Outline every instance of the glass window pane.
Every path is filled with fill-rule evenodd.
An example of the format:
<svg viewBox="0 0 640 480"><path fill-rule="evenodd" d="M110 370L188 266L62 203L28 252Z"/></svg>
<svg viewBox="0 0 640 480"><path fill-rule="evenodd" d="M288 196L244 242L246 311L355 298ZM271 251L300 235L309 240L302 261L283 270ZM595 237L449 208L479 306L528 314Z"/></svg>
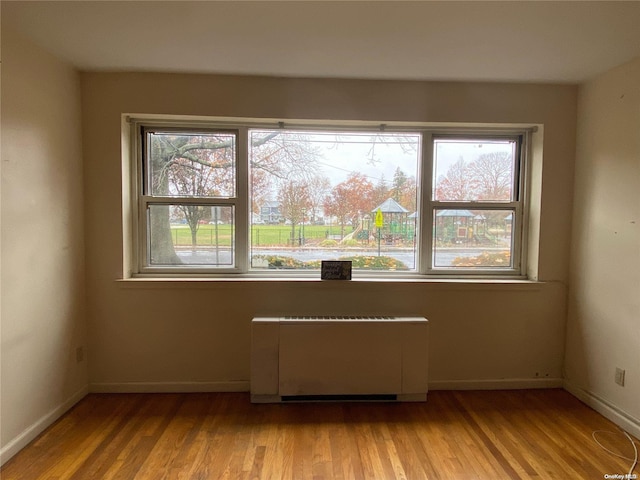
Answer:
<svg viewBox="0 0 640 480"><path fill-rule="evenodd" d="M435 209L434 214L434 225L433 264L434 268L486 269L512 268L513 248L512 233L514 229L515 212L511 210L476 210L454 209Z"/></svg>
<svg viewBox="0 0 640 480"><path fill-rule="evenodd" d="M251 130L250 134L251 200L251 268L271 268L319 269L321 260L338 259L351 259L355 270L415 270L417 263L415 231L416 227L420 148L420 135L411 133L347 132L327 131L313 132L274 130ZM376 223L378 209L381 213Z"/></svg>
<svg viewBox="0 0 640 480"><path fill-rule="evenodd" d="M514 181L517 144L514 140L485 140L471 139L467 140L453 139L435 139L434 144L433 177L433 199L439 201L508 201L515 200Z"/></svg>
<svg viewBox="0 0 640 480"><path fill-rule="evenodd" d="M149 173L147 190L149 195L158 196L187 197L215 197L229 198L235 196L236 154L236 138L234 134L226 133L186 134L147 132L148 153L147 164Z"/></svg>
<svg viewBox="0 0 640 480"><path fill-rule="evenodd" d="M149 264L153 266L196 265L205 265L217 267L229 267L234 265L234 232L235 226L233 206L185 205L177 205L149 205Z"/></svg>

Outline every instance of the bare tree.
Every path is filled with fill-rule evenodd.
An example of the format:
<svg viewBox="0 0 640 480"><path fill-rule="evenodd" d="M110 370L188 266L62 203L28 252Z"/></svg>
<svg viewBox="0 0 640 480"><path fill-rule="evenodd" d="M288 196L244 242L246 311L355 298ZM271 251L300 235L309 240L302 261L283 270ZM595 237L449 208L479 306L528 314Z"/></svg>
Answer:
<svg viewBox="0 0 640 480"><path fill-rule="evenodd" d="M317 170L316 160L320 155L316 147L314 147L308 136L297 132L291 132L276 130L257 131L251 133L250 143L251 147L249 154L251 168L264 171L277 179L309 179L313 177Z"/></svg>
<svg viewBox="0 0 640 480"><path fill-rule="evenodd" d="M461 156L448 170L445 175L438 178L436 186L435 199L443 201L457 201L472 200L474 196L475 190L473 180L469 175L468 169L468 165Z"/></svg>
<svg viewBox="0 0 640 480"><path fill-rule="evenodd" d="M235 136L227 133L193 134L150 133L148 169L151 173L150 194L160 196L190 197L207 196L230 196L234 193L236 168L235 163L236 153ZM252 131L250 142L250 165L252 172L252 184L260 185L266 193L275 187L273 179L306 178L315 172L314 160L317 153L303 135L277 130ZM182 263L175 253L170 228L170 207L157 205L150 221L152 263L167 264ZM195 245L199 225L211 209L182 204L177 200L179 207L191 230L192 241Z"/></svg>
<svg viewBox="0 0 640 480"><path fill-rule="evenodd" d="M234 178L233 159L227 158L234 153L228 149L204 150L196 150L191 154L200 159L200 162L195 162L189 159L181 158L175 160L170 168L169 176L171 188L174 188L179 196L200 197L207 197L228 196L233 194L234 188L233 182ZM183 213L191 232L191 241L194 248L197 244L197 234L200 223L211 217L211 208L199 205L179 205L179 210ZM220 163L228 166L219 167Z"/></svg>
<svg viewBox="0 0 640 480"><path fill-rule="evenodd" d="M368 160L367 161L371 166L379 163L378 153L382 147L393 145L399 145L403 152L408 153L414 153L418 151L420 141L418 135L405 134L394 132L385 133L381 132L379 133L357 134L359 138L356 143L366 143L370 145L366 155ZM343 144L353 143L353 136L356 134L344 134L336 133L334 137L335 144L332 148L337 149Z"/></svg>
<svg viewBox="0 0 640 480"><path fill-rule="evenodd" d="M310 180L307 185L308 190L310 214L312 220L316 220L318 213L322 208L324 200L330 190L330 180L326 177L318 175Z"/></svg>
<svg viewBox="0 0 640 480"><path fill-rule="evenodd" d="M308 189L308 185L302 181L298 180L287 180L280 187L278 195L278 200L280 203L280 211L283 218L291 223L291 227L292 231L291 238L295 238L295 229L298 224L304 221L305 211L310 208L311 204Z"/></svg>
<svg viewBox="0 0 640 480"><path fill-rule="evenodd" d="M149 154L150 193L155 196L188 197L198 197L225 196L233 192L235 152L234 137L228 134L210 135L178 135L159 133L152 133L148 142ZM174 250L170 227L170 206L155 206L150 219L152 263L169 264L181 263ZM175 202L191 230L192 246L197 244L197 233L200 221L206 217L210 209L195 205L186 205Z"/></svg>
<svg viewBox="0 0 640 480"><path fill-rule="evenodd" d="M480 156L468 166L468 174L473 178L477 200L511 200L513 181L513 159L511 154L507 152L492 152Z"/></svg>
<svg viewBox="0 0 640 480"><path fill-rule="evenodd" d="M480 156L472 162L466 163L462 157L450 167L445 176L439 177L436 186L436 200L462 200L486 200L490 201L509 200L512 194L513 174L513 162L512 155L507 152L491 152Z"/></svg>
<svg viewBox="0 0 640 480"><path fill-rule="evenodd" d="M273 184L271 176L263 170L257 169L253 169L251 172L250 185L251 183L251 212L254 214L260 214L260 207L273 196Z"/></svg>

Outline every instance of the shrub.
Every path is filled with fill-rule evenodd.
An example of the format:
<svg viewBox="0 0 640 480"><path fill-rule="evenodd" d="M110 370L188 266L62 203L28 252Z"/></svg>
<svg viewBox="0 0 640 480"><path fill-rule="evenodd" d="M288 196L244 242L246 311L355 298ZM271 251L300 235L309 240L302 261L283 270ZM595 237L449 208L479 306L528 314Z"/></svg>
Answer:
<svg viewBox="0 0 640 480"><path fill-rule="evenodd" d="M388 270L408 270L408 267L402 262L394 258L386 256L353 256L351 257L341 257L340 260L350 260L354 269Z"/></svg>
<svg viewBox="0 0 640 480"><path fill-rule="evenodd" d="M340 257L339 260L346 261L352 261L352 265L354 269L387 270L393 271L398 270L408 270L408 267L402 262L394 258L386 256L347 256L345 257ZM270 269L320 269L321 265L321 260L316 260L303 262L287 256L269 255L257 255L252 258L266 260Z"/></svg>
<svg viewBox="0 0 640 480"><path fill-rule="evenodd" d="M326 239L321 242L320 243L319 245L323 247L331 247L339 245L337 244L339 243L335 240L331 239Z"/></svg>
<svg viewBox="0 0 640 480"><path fill-rule="evenodd" d="M284 256L270 255L258 255L253 258L260 259L265 259L268 263L268 268L279 269L294 269L305 268L305 263L301 261L295 259L291 257Z"/></svg>
<svg viewBox="0 0 640 480"><path fill-rule="evenodd" d="M504 267L510 265L510 251L502 251L500 252L484 252L475 257L457 257L452 261L452 265L458 267L476 267L480 266L497 267Z"/></svg>
<svg viewBox="0 0 640 480"><path fill-rule="evenodd" d="M346 246L359 246L360 244L357 240L350 238L352 239L343 240L341 243L341 245Z"/></svg>

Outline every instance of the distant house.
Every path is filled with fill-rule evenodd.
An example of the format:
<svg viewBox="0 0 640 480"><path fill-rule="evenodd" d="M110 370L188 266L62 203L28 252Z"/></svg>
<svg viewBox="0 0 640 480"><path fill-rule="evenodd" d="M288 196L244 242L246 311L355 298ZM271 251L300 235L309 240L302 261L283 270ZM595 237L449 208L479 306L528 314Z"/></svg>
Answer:
<svg viewBox="0 0 640 480"><path fill-rule="evenodd" d="M280 223L283 219L281 215L280 208L280 202L270 200L263 203L260 208L260 214L259 218L262 223L271 224L275 224Z"/></svg>

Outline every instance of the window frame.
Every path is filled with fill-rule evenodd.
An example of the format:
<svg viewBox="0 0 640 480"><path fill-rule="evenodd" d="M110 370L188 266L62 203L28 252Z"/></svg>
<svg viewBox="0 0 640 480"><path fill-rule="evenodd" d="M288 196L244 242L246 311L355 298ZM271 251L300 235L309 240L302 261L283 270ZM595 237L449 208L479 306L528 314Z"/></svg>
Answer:
<svg viewBox="0 0 640 480"><path fill-rule="evenodd" d="M526 227L528 219L528 162L530 139L530 130L515 129L511 130L476 130L472 129L456 131L438 129L429 133L428 157L423 160L430 168L423 168L429 171L427 177L423 179L423 193L427 198L422 210L425 214L425 222L421 225L425 241L428 245L419 257L422 264L422 270L428 274L440 277L466 278L484 276L492 278L497 277L509 277L526 278ZM514 193L510 201L446 201L433 199L434 143L440 139L450 139L488 141L497 140L515 141L517 146L512 187ZM483 210L513 210L513 219L511 256L512 264L510 268L480 268L438 267L433 265L434 257L434 235L430 233L429 227L434 228L435 211L444 209Z"/></svg>
<svg viewBox="0 0 640 480"><path fill-rule="evenodd" d="M154 276L165 275L238 274L246 271L246 256L237 253L247 248L248 226L237 220L246 216L248 195L247 166L242 160L244 154L240 151L245 148L247 128L195 124L191 125L180 125L174 122L168 124L151 122L136 122L135 135L137 139L136 154L136 188L137 210L134 215L137 241L134 247L137 273ZM170 133L207 134L216 133L231 134L235 136L235 195L214 197L196 196L164 196L151 194L149 184L151 175L148 164L148 133ZM234 212L233 233L231 246L232 256L232 266L196 265L152 265L150 261L149 243L150 235L149 207L155 205L196 205L232 207Z"/></svg>
<svg viewBox="0 0 640 480"><path fill-rule="evenodd" d="M263 270L251 268L250 224L251 220L250 204L249 133L251 129L272 129L285 128L283 121L258 121L246 119L217 119L205 120L159 119L151 117L129 118L131 166L130 172L131 200L131 276L142 278L206 278L229 279L246 277L253 278L319 278L318 271L288 270ZM400 279L527 279L527 239L529 208L529 166L532 126L468 127L444 127L414 123L392 125L376 122L342 122L301 121L285 123L287 130L325 131L329 130L362 132L418 133L421 137L417 174L418 188L417 204L419 215L416 231L416 269L410 272L364 271L353 270L353 278ZM236 182L234 198L211 198L204 201L204 197L163 197L144 195L146 169L145 148L145 132L153 130L168 132L205 133L219 132L236 134ZM178 204L183 203L234 206L234 240L232 244L235 262L233 267L215 267L208 265L153 266L149 264L147 206L155 204ZM517 139L519 149L516 163L516 198L510 202L447 202L432 200L434 155L434 141L441 138L476 139L480 140L501 139ZM432 233L434 213L437 208L468 208L471 204L475 210L495 210L514 209L514 220L512 234L512 268L482 268L436 267L432 264L434 240Z"/></svg>

